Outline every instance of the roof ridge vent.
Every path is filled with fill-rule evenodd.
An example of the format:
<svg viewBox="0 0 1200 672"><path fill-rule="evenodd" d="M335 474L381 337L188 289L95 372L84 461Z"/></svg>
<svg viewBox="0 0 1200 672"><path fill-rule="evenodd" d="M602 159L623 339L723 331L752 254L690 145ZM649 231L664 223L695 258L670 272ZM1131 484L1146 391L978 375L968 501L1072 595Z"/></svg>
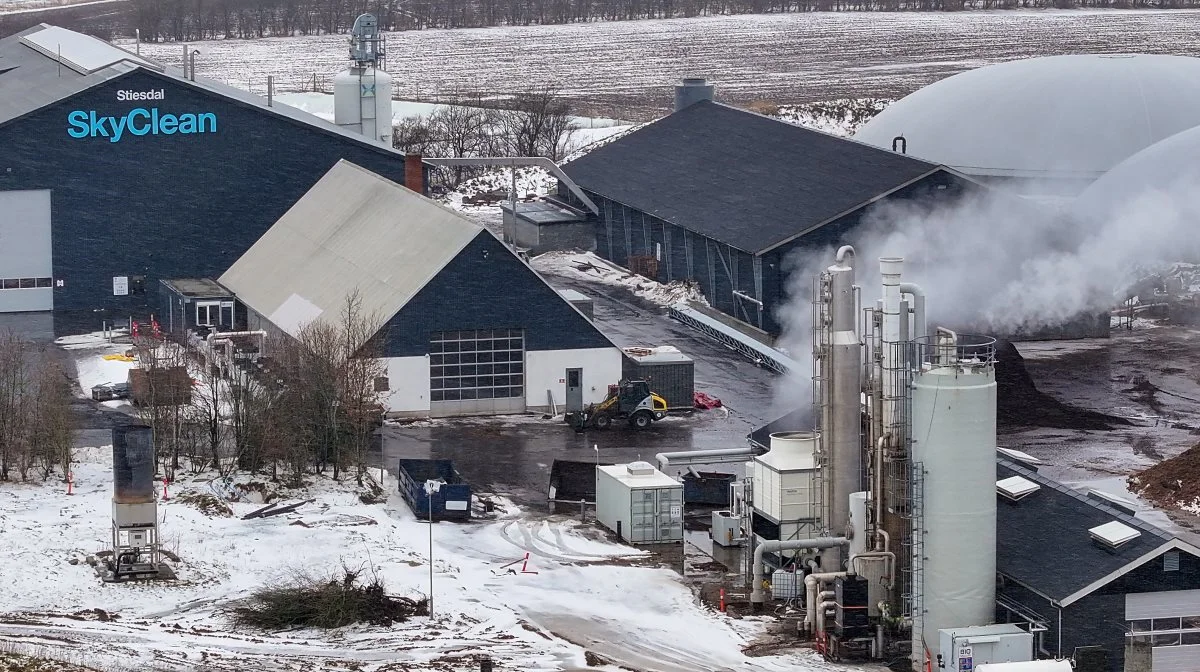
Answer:
<svg viewBox="0 0 1200 672"><path fill-rule="evenodd" d="M997 490L1000 495L1011 501L1018 501L1040 490L1041 486L1021 476L1014 476L997 481Z"/></svg>
<svg viewBox="0 0 1200 672"><path fill-rule="evenodd" d="M1092 500L1098 500L1104 504L1130 516L1136 516L1138 510L1135 503L1127 499L1092 488L1087 492L1087 497Z"/></svg>
<svg viewBox="0 0 1200 672"><path fill-rule="evenodd" d="M1115 520L1087 530L1093 539L1110 548L1117 548L1140 536L1141 532L1121 522Z"/></svg>

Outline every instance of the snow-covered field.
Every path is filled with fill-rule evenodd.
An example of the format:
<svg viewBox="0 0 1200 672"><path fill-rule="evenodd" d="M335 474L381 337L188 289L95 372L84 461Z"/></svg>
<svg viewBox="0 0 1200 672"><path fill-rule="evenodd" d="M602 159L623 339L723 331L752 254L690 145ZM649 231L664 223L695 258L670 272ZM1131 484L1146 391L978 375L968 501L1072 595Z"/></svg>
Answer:
<svg viewBox="0 0 1200 672"><path fill-rule="evenodd" d="M630 110L619 117L648 118L669 108L673 81L683 76L705 76L717 82L720 98L740 102L766 100L781 104L863 97L896 98L949 74L990 63L1022 57L1068 53L1137 52L1189 54L1200 52L1200 10L1022 10L955 13L821 13L728 16L568 25L415 31L389 34L389 68L401 97L417 99L444 98L459 93L505 94L544 84L557 87L581 105L601 110ZM345 66L345 35L201 42L206 52L197 58L197 73L265 93L267 75L273 75L280 90L310 90L314 72L325 83ZM183 51L175 44L146 44L143 53L177 65Z"/></svg>
<svg viewBox="0 0 1200 672"><path fill-rule="evenodd" d="M766 628L767 619L734 621L700 606L673 571L658 567L640 551L606 541L595 529L565 518L531 520L501 499L497 518L465 524L439 523L433 527L434 585L433 616L389 627L352 626L335 631L248 632L231 630L221 611L256 588L304 573L323 575L347 567L376 573L394 594L416 596L429 592L429 526L416 519L396 494L383 504L362 504L352 485L318 480L301 492L281 491L286 500L314 498L292 515L244 521L239 517L260 506L247 500L230 502L234 517L207 514L179 498L185 493L220 493L203 476L177 481L158 509L166 548L179 556L176 581L135 584L102 584L85 558L106 547L110 536L111 448L80 449L74 469L76 494L68 496L62 484L3 484L0 494L0 562L17 572L0 585L0 646L49 652L102 669L211 670L459 670L471 654L491 655L500 669L532 671L584 669L584 647L618 663L670 672L807 670L826 668L809 652L749 659L741 649ZM530 573L509 573L504 567L528 553ZM383 487L391 493L396 485L388 478Z"/></svg>

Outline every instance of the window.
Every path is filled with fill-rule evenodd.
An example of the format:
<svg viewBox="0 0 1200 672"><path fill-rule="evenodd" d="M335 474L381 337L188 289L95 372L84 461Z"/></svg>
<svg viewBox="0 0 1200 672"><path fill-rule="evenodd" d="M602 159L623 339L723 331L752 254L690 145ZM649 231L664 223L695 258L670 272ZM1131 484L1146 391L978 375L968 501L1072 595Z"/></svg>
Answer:
<svg viewBox="0 0 1200 672"><path fill-rule="evenodd" d="M220 302L198 302L196 305L196 325L212 327L219 324L220 316Z"/></svg>
<svg viewBox="0 0 1200 672"><path fill-rule="evenodd" d="M431 334L430 349L430 372L431 402L503 398L519 398L524 396L524 335L522 329L483 329L439 332Z"/></svg>
<svg viewBox="0 0 1200 672"><path fill-rule="evenodd" d="M1134 620L1129 622L1130 633L1126 636L1131 637L1134 642L1147 643L1153 646L1164 646L1195 645L1200 644L1200 616L1189 616L1185 617L1172 617Z"/></svg>
<svg viewBox="0 0 1200 672"><path fill-rule="evenodd" d="M1151 619L1140 619L1136 620L1130 621L1130 630L1133 632L1150 632L1153 628Z"/></svg>
<svg viewBox="0 0 1200 672"><path fill-rule="evenodd" d="M0 279L0 290L30 289L35 288L50 288L53 284L53 279L48 277L40 278L34 278L8 278Z"/></svg>
<svg viewBox="0 0 1200 672"><path fill-rule="evenodd" d="M1164 554L1163 559L1164 564L1163 569L1164 572L1172 572L1180 570L1180 555L1178 551L1170 551Z"/></svg>

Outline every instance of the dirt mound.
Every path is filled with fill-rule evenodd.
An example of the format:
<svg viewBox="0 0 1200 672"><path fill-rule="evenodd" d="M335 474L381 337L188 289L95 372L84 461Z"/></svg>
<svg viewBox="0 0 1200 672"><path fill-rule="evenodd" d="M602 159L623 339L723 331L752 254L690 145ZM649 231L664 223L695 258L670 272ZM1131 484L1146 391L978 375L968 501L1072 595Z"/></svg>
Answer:
<svg viewBox="0 0 1200 672"><path fill-rule="evenodd" d="M1067 405L1038 390L1026 368L1024 360L1014 345L1007 341L998 341L996 348L997 363L996 370L998 389L998 424L1003 427L1027 427L1031 426L1064 429L1089 430L1111 430L1114 426L1131 424L1127 419Z"/></svg>
<svg viewBox="0 0 1200 672"><path fill-rule="evenodd" d="M1180 508L1185 506L1200 508L1200 443L1183 453L1147 469L1127 480L1132 491L1159 506L1165 508Z"/></svg>

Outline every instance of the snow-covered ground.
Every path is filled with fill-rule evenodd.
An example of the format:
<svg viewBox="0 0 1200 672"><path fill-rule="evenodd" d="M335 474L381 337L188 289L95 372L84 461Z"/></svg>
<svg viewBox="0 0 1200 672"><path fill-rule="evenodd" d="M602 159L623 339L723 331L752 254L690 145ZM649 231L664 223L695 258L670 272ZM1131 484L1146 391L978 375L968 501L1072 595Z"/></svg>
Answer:
<svg viewBox="0 0 1200 672"><path fill-rule="evenodd" d="M663 284L632 273L590 252L556 252L546 252L530 260L533 268L543 274L564 276L607 285L626 288L636 296L665 307L684 301L695 301L708 305L698 286L680 282Z"/></svg>
<svg viewBox="0 0 1200 672"><path fill-rule="evenodd" d="M865 12L746 15L547 26L516 26L478 29L413 31L387 34L389 52L404 56L387 61L400 97L419 100L444 99L461 93L505 94L542 86L555 86L575 102L641 121L667 109L674 80L687 76L705 76L716 82L718 98L740 102L763 100L781 104L865 97L897 98L933 81L969 68L1015 58L1068 53L1125 52L1190 54L1200 52L1199 12L1191 10L1020 10L987 12ZM345 35L261 39L256 41L224 40L199 43L207 52L197 58L197 73L264 94L267 75L274 75L279 90L310 91L314 72L321 83L346 67ZM177 66L183 52L174 44L145 44L141 52Z"/></svg>
<svg viewBox="0 0 1200 672"><path fill-rule="evenodd" d="M20 571L20 578L0 584L0 646L31 647L75 660L82 655L96 669L191 670L202 664L208 670L379 669L446 670L469 654L491 655L499 669L532 671L584 669L584 647L618 663L668 672L787 671L827 668L809 651L761 658L746 657L741 649L766 628L768 619L745 619L734 626L726 617L700 606L672 570L660 568L641 551L606 541L594 528L566 518L531 520L501 499L497 518L464 524L440 523L433 527L434 587L433 616L389 627L352 626L333 631L246 632L231 629L221 611L256 588L304 574L323 575L347 567L376 573L393 594L416 596L429 592L429 526L415 518L397 494L382 504L362 504L351 484L321 480L300 491L280 491L286 501L313 498L294 514L246 521L239 518L259 506L249 501L230 501L233 517L211 515L180 499L184 493L217 494L207 477L182 478L171 486L170 499L158 503L164 547L178 555L177 581L103 585L85 561L87 556L107 547L110 534L111 448L80 449L74 469L75 494L68 496L62 484L3 484L0 498L0 563ZM505 566L529 553L528 573L508 573ZM388 477L383 486L390 493L396 486Z"/></svg>
<svg viewBox="0 0 1200 672"><path fill-rule="evenodd" d="M128 343L112 343L103 333L95 332L89 334L61 337L54 343L71 354L75 364L76 378L83 396L89 398L92 387L103 384L114 383L125 383L128 379L128 372L138 365L123 354L131 348ZM127 401L113 400L101 403L112 408L128 405ZM126 332L117 332L122 336Z"/></svg>

